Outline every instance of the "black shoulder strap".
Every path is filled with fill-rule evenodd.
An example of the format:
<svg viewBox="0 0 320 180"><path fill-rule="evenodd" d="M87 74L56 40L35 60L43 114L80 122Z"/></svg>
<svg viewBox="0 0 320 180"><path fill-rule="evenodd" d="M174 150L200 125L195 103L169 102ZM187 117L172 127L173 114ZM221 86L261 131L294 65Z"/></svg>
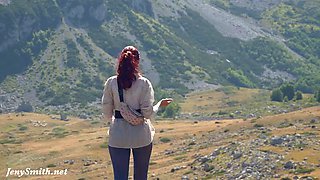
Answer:
<svg viewBox="0 0 320 180"><path fill-rule="evenodd" d="M119 99L120 97L120 102L124 102L123 94L123 90L120 85L119 81L117 81L118 87Z"/></svg>

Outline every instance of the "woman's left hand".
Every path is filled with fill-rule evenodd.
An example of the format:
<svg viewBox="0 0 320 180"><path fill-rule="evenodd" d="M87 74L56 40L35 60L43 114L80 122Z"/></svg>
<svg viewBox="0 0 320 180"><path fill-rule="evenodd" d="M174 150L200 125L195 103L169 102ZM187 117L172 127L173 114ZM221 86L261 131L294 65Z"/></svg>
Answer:
<svg viewBox="0 0 320 180"><path fill-rule="evenodd" d="M172 98L164 98L166 99L162 99L160 105L160 107L165 107L169 105L173 100Z"/></svg>

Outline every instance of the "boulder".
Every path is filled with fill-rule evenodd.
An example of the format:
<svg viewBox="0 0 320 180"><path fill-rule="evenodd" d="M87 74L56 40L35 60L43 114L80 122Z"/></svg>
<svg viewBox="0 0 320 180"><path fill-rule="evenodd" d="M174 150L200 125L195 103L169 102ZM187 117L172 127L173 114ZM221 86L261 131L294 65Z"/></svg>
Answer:
<svg viewBox="0 0 320 180"><path fill-rule="evenodd" d="M181 177L181 180L189 180L188 176L184 175Z"/></svg>
<svg viewBox="0 0 320 180"><path fill-rule="evenodd" d="M285 169L294 169L296 165L295 165L293 161L289 161L285 163L284 166Z"/></svg>
<svg viewBox="0 0 320 180"><path fill-rule="evenodd" d="M63 113L61 113L60 116L60 120L67 121L68 121L67 115Z"/></svg>
<svg viewBox="0 0 320 180"><path fill-rule="evenodd" d="M205 163L203 166L203 170L206 172L208 172L212 170L213 168L214 170L214 167L209 165L210 164Z"/></svg>
<svg viewBox="0 0 320 180"><path fill-rule="evenodd" d="M272 139L271 137L270 144L274 146L282 144L284 140L280 137L273 137Z"/></svg>
<svg viewBox="0 0 320 180"><path fill-rule="evenodd" d="M240 159L238 158L242 157L243 154L240 152L235 152L232 156L234 160L236 159Z"/></svg>

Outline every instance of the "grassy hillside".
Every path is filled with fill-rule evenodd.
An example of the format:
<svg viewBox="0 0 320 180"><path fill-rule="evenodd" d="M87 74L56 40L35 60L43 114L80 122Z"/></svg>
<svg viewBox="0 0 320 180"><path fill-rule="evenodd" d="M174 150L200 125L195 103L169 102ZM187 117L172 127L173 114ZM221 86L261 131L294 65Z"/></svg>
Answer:
<svg viewBox="0 0 320 180"><path fill-rule="evenodd" d="M302 56L310 63L317 65L319 65L320 51L319 45L320 43L319 37L320 31L320 18L319 1L310 1L301 0L297 1L293 1L281 4L275 8L269 10L263 13L263 21L269 25L274 29L283 35L286 39L286 44L293 50ZM314 69L314 66L310 66L306 64L302 64L302 68L298 68L296 72L304 75L304 78L300 78L297 85L301 90L310 92L310 89L307 87L311 84L320 84L320 79L319 75L318 68ZM302 70L304 66L308 67L309 71Z"/></svg>
<svg viewBox="0 0 320 180"><path fill-rule="evenodd" d="M277 0L270 2L261 2L254 4L254 2L246 1L218 0L220 1L209 1L213 4L234 14L246 17L250 17L256 19L268 29L269 27L272 34L277 34L281 36L285 39L285 44L291 49L305 59L301 62L296 62L297 66L291 67L291 71L296 75L301 76L296 83L297 88L305 92L312 92L311 86L320 84L318 68L320 53L319 46L319 34L320 30L319 25L320 14L319 7L319 1L315 0L308 1L306 0ZM280 58L279 54L278 56L268 57L269 61L275 61L274 57ZM254 46L254 48L259 48L264 46ZM311 63L317 66L310 66ZM287 59L294 59L291 57ZM261 57L255 57L259 59ZM286 67L288 67L286 62Z"/></svg>
<svg viewBox="0 0 320 180"><path fill-rule="evenodd" d="M149 178L172 179L179 179L183 176L194 177L205 179L233 176L244 167L236 164L246 162L253 172L263 173L265 178L270 178L276 176L280 178L298 176L320 177L319 158L319 135L320 111L319 106L285 114L263 117L256 120L249 119L245 121L241 120L227 121L186 121L182 120L172 121L158 121L153 123L157 132L155 138L149 173ZM50 169L68 169L66 176L45 176L46 179L99 179L112 177L112 167L107 149L106 134L107 129L103 123L98 120L89 121L73 118L68 121L60 121L53 116L23 113L25 114L6 114L0 116L1 141L0 146L1 176L6 175L7 168L22 169L29 167L33 169L50 167ZM249 162L259 162L265 168L269 168L274 164L275 168L270 169L271 175L262 169L257 169ZM272 139L278 137L294 138L277 145L271 145ZM242 152L242 157L232 160L232 150ZM251 155L246 151L234 149L236 144L242 144L238 147L250 148ZM283 167L289 160L297 167L293 169ZM21 179L35 179L40 177L27 176ZM267 155L271 161L264 160ZM275 158L281 157L277 164ZM227 165L232 162L236 167ZM203 169L205 165L212 168ZM296 138L303 140L303 144ZM132 168L129 174L132 175Z"/></svg>
<svg viewBox="0 0 320 180"><path fill-rule="evenodd" d="M53 29L57 27L61 18L60 11L53 1L29 1L25 2L19 1L14 1L7 6L0 5L0 17L1 27L0 34L1 32L0 43L0 56L2 57L0 63L0 82L8 75L20 73L26 70L28 66L32 64L32 56L37 56L40 51L46 47L46 42L43 42L49 37L39 37L38 42L33 37L37 31L42 30ZM25 51L24 48L31 45L26 43L32 39L32 51Z"/></svg>
<svg viewBox="0 0 320 180"><path fill-rule="evenodd" d="M279 102L271 101L270 98L271 92L267 90L259 89L238 88L234 87L223 87L216 90L212 90L197 92L195 92L188 94L181 104L181 112L183 117L202 119L217 119L226 118L230 119L237 118L241 118L245 119L250 118L258 118L262 116L278 114L298 110L302 108L307 107L318 105L315 101L312 94L304 94L302 100L293 101L285 102Z"/></svg>

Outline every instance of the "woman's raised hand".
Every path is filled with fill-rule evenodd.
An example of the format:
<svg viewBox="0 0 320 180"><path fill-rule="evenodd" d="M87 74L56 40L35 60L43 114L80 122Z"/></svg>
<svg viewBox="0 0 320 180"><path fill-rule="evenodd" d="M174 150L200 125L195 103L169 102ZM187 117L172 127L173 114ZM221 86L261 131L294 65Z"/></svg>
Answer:
<svg viewBox="0 0 320 180"><path fill-rule="evenodd" d="M161 104L160 102L160 107L165 107L169 105L173 100L172 98L167 98L160 100Z"/></svg>

